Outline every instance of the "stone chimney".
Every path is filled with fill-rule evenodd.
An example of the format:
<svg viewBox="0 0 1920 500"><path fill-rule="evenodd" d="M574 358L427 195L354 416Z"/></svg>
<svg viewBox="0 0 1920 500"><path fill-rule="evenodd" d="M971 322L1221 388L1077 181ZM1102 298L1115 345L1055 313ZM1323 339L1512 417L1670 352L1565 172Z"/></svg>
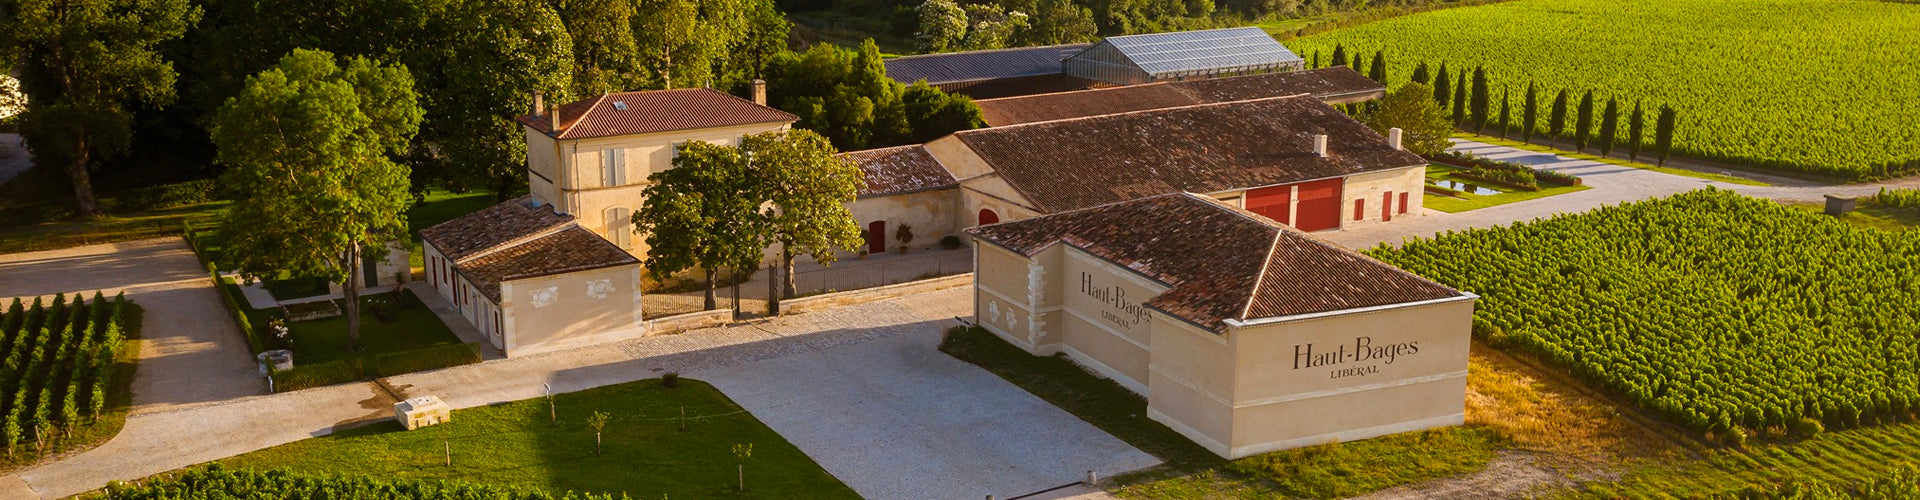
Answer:
<svg viewBox="0 0 1920 500"><path fill-rule="evenodd" d="M560 132L560 108L557 104L550 108L550 112L548 113L550 128L556 134Z"/></svg>
<svg viewBox="0 0 1920 500"><path fill-rule="evenodd" d="M1396 150L1400 150L1404 149L1403 144L1403 130L1399 128L1389 128L1387 135L1387 139L1391 147Z"/></svg>
<svg viewBox="0 0 1920 500"><path fill-rule="evenodd" d="M1313 134L1313 139L1314 153L1320 157L1329 157L1328 144L1328 136L1324 134Z"/></svg>
<svg viewBox="0 0 1920 500"><path fill-rule="evenodd" d="M545 109L543 95L541 91L536 90L532 92L532 110L531 114L537 116L541 114Z"/></svg>
<svg viewBox="0 0 1920 500"><path fill-rule="evenodd" d="M767 100L766 81L761 79L755 79L752 83L752 98L753 102L762 106L767 106Z"/></svg>

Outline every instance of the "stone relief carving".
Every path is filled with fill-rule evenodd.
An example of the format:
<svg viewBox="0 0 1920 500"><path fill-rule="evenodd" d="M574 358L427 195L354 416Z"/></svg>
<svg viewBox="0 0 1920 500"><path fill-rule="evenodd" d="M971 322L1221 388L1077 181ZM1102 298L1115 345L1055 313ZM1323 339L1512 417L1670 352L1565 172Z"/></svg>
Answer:
<svg viewBox="0 0 1920 500"><path fill-rule="evenodd" d="M535 308L541 308L552 304L557 301L558 287L547 287L536 289L531 291L531 305Z"/></svg>
<svg viewBox="0 0 1920 500"><path fill-rule="evenodd" d="M603 299L607 297L613 289L610 279L589 280L587 287L587 296L597 299Z"/></svg>

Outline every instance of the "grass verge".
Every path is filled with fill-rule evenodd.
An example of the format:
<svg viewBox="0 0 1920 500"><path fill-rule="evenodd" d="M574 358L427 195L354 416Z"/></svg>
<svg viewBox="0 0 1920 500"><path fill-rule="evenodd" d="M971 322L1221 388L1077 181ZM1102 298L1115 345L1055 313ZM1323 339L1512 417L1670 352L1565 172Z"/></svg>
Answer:
<svg viewBox="0 0 1920 500"><path fill-rule="evenodd" d="M1552 147L1532 144L1491 136L1480 135L1463 132L1456 132L1453 137L1483 143L1531 151L1549 153L1580 160L1593 161L1612 165L1652 171L1668 174L1749 186L1771 186L1766 182L1725 174L1705 172L1642 163L1616 158L1606 157L1557 149Z"/></svg>
<svg viewBox="0 0 1920 500"><path fill-rule="evenodd" d="M28 452L18 452L12 455L0 454L0 473L9 473L28 468L43 462L59 459L97 447L118 434L124 426L132 405L131 387L137 371L141 348L140 339L144 318L144 309L137 304L129 301L123 313L124 326L122 347L118 349L106 393L106 401L98 420L89 425L76 426L70 435L58 440L43 456Z"/></svg>
<svg viewBox="0 0 1920 500"><path fill-rule="evenodd" d="M1455 213L1547 197L1590 189L1587 185L1545 187L1537 191L1505 191L1505 187L1493 187L1504 191L1498 194L1482 195L1463 193L1456 197L1429 193L1424 194L1422 203L1424 207L1449 213ZM1477 183L1469 179L1448 177L1453 172L1461 169L1437 164L1428 166L1427 177L1431 179L1446 178L1466 183Z"/></svg>
<svg viewBox="0 0 1920 500"><path fill-rule="evenodd" d="M179 234L183 225L191 225L197 228L211 228L216 218L225 211L228 202L215 202L155 211L108 215L87 219L73 219L0 227L0 253L10 253L49 250L78 246L174 236Z"/></svg>
<svg viewBox="0 0 1920 500"><path fill-rule="evenodd" d="M1920 226L1920 212L1874 206L1866 206L1864 203L1855 210L1838 216L1838 220L1862 227L1896 232L1912 230ZM1824 204L1815 202L1782 202L1784 205L1814 213L1824 213Z"/></svg>
<svg viewBox="0 0 1920 500"><path fill-rule="evenodd" d="M550 423L547 400L539 398L455 411L448 423L406 432L395 422L383 422L241 455L221 462L228 467L326 472L394 479L450 479L559 492L569 491L624 494L634 498L858 498L854 492L765 425L707 383L682 378L676 387L663 387L660 378L557 395L554 400L558 423ZM611 415L601 439L603 453L595 454L595 434L584 421L595 410ZM752 455L744 461L746 491L736 491L739 461L733 452L735 444L752 444Z"/></svg>

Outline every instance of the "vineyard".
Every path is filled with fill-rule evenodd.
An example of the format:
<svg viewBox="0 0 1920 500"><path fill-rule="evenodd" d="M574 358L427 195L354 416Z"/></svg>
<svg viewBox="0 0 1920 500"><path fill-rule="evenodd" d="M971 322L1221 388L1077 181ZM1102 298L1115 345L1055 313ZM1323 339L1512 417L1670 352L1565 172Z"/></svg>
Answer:
<svg viewBox="0 0 1920 500"><path fill-rule="evenodd" d="M93 424L107 405L114 361L123 337L125 302L123 295L109 301L97 292L89 302L76 294L71 301L59 294L47 305L36 298L29 307L16 298L0 317L0 353L4 353L4 365L0 367L0 444L11 457L21 445L32 444L39 452L73 433L76 428Z"/></svg>
<svg viewBox="0 0 1920 500"><path fill-rule="evenodd" d="M1711 189L1506 227L1472 230L1370 251L1376 257L1445 284L1481 295L1475 315L1475 333L1499 345L1516 345L1661 415L1736 442L1755 430L1811 435L1827 428L1869 424L1920 410L1920 354L1913 347L1920 334L1920 233L1895 233L1855 227L1823 216Z"/></svg>
<svg viewBox="0 0 1920 500"><path fill-rule="evenodd" d="M1503 91L1511 91L1517 118L1528 83L1537 83L1543 90L1539 114L1546 115L1547 100L1563 89L1577 98L1591 90L1601 102L1618 97L1621 105L1674 106L1680 118L1674 141L1675 154L1752 166L1852 178L1888 177L1920 170L1920 93L1920 37L1912 36L1912 27L1920 25L1920 5L1836 0L1678 0L1624 3L1606 0L1518 0L1486 6L1443 10L1387 20L1290 41L1288 46L1308 57L1328 58L1339 45L1349 54L1385 53L1389 84L1407 83L1419 63L1448 64L1455 79L1481 65L1487 70L1496 114ZM1536 132L1547 132L1547 119L1537 121Z"/></svg>
<svg viewBox="0 0 1920 500"><path fill-rule="evenodd" d="M544 492L517 488L485 485L455 481L390 480L342 474L304 474L279 470L264 472L230 469L214 464L204 468L187 470L175 476L148 481L138 486L121 483L109 485L104 496L92 497L131 500L273 500L304 498L373 499L398 500L615 500L614 495L574 494L555 495Z"/></svg>

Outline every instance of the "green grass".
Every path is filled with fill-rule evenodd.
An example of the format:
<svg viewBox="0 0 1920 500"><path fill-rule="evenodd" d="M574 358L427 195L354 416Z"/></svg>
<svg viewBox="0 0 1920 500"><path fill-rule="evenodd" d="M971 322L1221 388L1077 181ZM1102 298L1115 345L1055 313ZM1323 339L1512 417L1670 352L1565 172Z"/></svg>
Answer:
<svg viewBox="0 0 1920 500"><path fill-rule="evenodd" d="M1653 171L1667 174L1749 186L1770 186L1771 184L1757 180L1725 174L1698 171L1636 162L1618 158L1606 157L1562 150L1547 146L1532 144L1489 136L1460 132L1453 137L1489 144L1531 151L1549 153L1580 160L1593 161L1612 165Z"/></svg>
<svg viewBox="0 0 1920 500"><path fill-rule="evenodd" d="M1912 26L1920 25L1920 5L1842 0L1671 0L1655 2L1620 2L1609 0L1519 0L1485 6L1437 10L1297 39L1290 46L1297 52L1330 52L1340 44L1351 54L1384 51L1390 63L1390 82L1406 82L1419 62L1448 63L1452 73L1481 65L1487 69L1496 107L1501 89L1512 88L1516 108L1529 81L1549 91L1596 92L1596 114L1612 96L1628 107L1637 101L1651 107L1675 106L1680 120L1674 150L1687 156L1763 168L1851 178L1874 178L1920 171L1920 130L1910 117L1920 116L1920 57L1920 37L1910 36Z"/></svg>
<svg viewBox="0 0 1920 500"><path fill-rule="evenodd" d="M288 278L290 279L267 280L262 284L276 300L286 300L325 295L329 292L329 284L325 279L317 278Z"/></svg>
<svg viewBox="0 0 1920 500"><path fill-rule="evenodd" d="M1455 213L1590 189L1587 185L1549 187L1536 191L1508 191L1503 186L1482 186L1492 189L1506 191L1498 194L1482 195L1463 193L1457 197L1427 193L1423 197L1423 207L1450 213ZM1431 179L1445 179L1478 185L1486 184L1478 181L1450 176L1460 168L1444 165L1434 164L1427 167L1426 178Z"/></svg>
<svg viewBox="0 0 1920 500"><path fill-rule="evenodd" d="M1311 497L1358 494L1413 481L1480 470L1506 442L1493 431L1472 427L1456 427L1285 451L1228 461L1146 416L1146 400L1114 382L1091 374L1063 357L1033 357L983 329L949 330L940 351L983 368L1139 449L1166 461L1163 466L1118 477L1118 492L1122 497L1168 499Z"/></svg>
<svg viewBox="0 0 1920 500"><path fill-rule="evenodd" d="M1864 198L1856 209L1837 217L1840 220L1857 226L1896 232L1913 230L1920 226L1920 211L1870 206L1866 206ZM1824 214L1824 204L1816 202L1784 202L1789 206L1814 213Z"/></svg>
<svg viewBox="0 0 1920 500"><path fill-rule="evenodd" d="M364 348L360 353L347 350L347 332L345 315L325 319L286 323L293 342L296 366L337 360L370 358L382 354L463 343L428 307L417 303L396 313L393 322L381 322L371 311L368 305L371 301L386 300L389 294L361 296L361 342ZM258 327L265 328L271 318L277 316L277 310L249 310L249 321Z"/></svg>
<svg viewBox="0 0 1920 500"><path fill-rule="evenodd" d="M178 235L184 224L191 224L199 228L211 228L215 220L226 208L228 202L216 202L156 211L109 215L88 219L73 219L0 227L0 253L9 253L48 250L95 244L109 243Z"/></svg>
<svg viewBox="0 0 1920 500"><path fill-rule="evenodd" d="M1650 460L1633 462L1618 479L1585 483L1572 490L1556 495L1565 498L1655 498L1685 492L1690 495L1729 494L1753 487L1763 487L1794 479L1844 484L1873 479L1896 464L1920 464L1920 424L1902 423L1826 433L1795 442L1782 441L1751 444L1744 448L1724 448L1708 450L1700 460Z"/></svg>
<svg viewBox="0 0 1920 500"><path fill-rule="evenodd" d="M222 461L227 467L274 468L362 475L393 479L450 479L547 490L626 494L635 499L762 498L858 498L856 494L776 433L705 382L681 379L677 388L661 388L659 378L559 395L554 398L560 425L550 425L547 401L539 398L455 411L448 423L406 432L397 423L385 422L253 452ZM594 456L594 436L583 420L592 411L604 411L613 417L604 430L604 455ZM745 462L746 492L735 492L738 462L731 450L735 444L752 444L751 457ZM683 409L688 418L684 433L678 419ZM447 445L452 448L452 466L445 465Z"/></svg>

